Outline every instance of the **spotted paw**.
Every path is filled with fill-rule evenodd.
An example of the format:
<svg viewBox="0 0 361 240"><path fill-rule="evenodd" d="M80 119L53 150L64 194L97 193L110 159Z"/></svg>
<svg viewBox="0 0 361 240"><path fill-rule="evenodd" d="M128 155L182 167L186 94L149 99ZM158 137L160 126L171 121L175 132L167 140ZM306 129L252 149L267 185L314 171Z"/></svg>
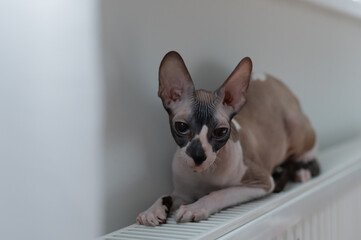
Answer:
<svg viewBox="0 0 361 240"><path fill-rule="evenodd" d="M207 209L197 206L197 204L190 204L188 205L181 205L177 212L176 213L176 221L179 222L197 222L201 220L206 219L208 218L209 214L206 210Z"/></svg>
<svg viewBox="0 0 361 240"><path fill-rule="evenodd" d="M139 214L136 220L137 223L142 225L153 226L157 226L161 224L166 223L167 215L167 208L163 205L158 205L150 207L148 210Z"/></svg>

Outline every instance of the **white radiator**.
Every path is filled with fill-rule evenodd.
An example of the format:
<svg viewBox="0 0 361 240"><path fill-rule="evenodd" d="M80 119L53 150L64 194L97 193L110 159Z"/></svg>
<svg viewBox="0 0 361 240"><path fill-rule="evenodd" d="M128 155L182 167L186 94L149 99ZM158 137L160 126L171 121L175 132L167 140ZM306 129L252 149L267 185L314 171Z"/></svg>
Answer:
<svg viewBox="0 0 361 240"><path fill-rule="evenodd" d="M147 227L134 224L99 238L103 240L154 239L158 240L181 239L244 239L299 240L303 239L322 240L352 240L361 239L361 137L334 147L320 153L319 160L322 170L321 176L303 184L289 184L284 192L224 210L212 216L207 220L196 223L176 223L173 217L167 220L167 224L157 227Z"/></svg>

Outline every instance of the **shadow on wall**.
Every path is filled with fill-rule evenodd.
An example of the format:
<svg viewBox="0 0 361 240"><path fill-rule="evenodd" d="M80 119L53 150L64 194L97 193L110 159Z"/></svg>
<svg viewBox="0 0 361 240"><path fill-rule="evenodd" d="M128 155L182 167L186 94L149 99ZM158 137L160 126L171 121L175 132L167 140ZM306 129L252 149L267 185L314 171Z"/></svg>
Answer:
<svg viewBox="0 0 361 240"><path fill-rule="evenodd" d="M254 60L256 70L271 70L271 74L282 79L298 96L305 111L309 116L318 133L321 148L327 147L359 133L359 106L360 96L357 91L359 83L355 76L360 76L360 70L356 67L361 58L353 50L360 35L356 27L347 20L341 20L331 13L296 2L283 0L271 1L247 1L222 3L214 1L206 6L201 2L161 1L157 4L147 1L99 1L100 29L104 85L105 120L104 133L104 234L135 222L136 215L150 206L159 196L172 191L171 176L171 160L176 146L169 130L168 118L157 95L158 85L158 69L161 59L167 51L176 50L183 56L197 89L215 90L223 83L237 64L232 59L242 58L247 53ZM252 28L245 24L239 24L243 21L252 22Z"/></svg>
<svg viewBox="0 0 361 240"><path fill-rule="evenodd" d="M168 117L157 95L158 85L158 68L162 57L169 49L165 51L154 49L152 53L145 54L141 51L133 51L141 47L134 33L124 34L126 30L122 29L122 34L116 31L116 22L108 19L106 15L101 15L101 33L103 76L105 88L104 99L105 106L104 147L104 191L104 234L133 223L138 213L145 210L160 196L172 191L171 174L171 162L176 146L169 130ZM227 70L214 63L204 61L201 65L193 67L191 72L196 88L203 88L209 90L214 90L220 86L228 75ZM159 56L158 60L153 56Z"/></svg>
<svg viewBox="0 0 361 240"><path fill-rule="evenodd" d="M133 67L138 60L136 55L128 53L118 52L117 45L109 42L108 36L112 42L112 33L107 31L107 26L103 26L103 70L105 82L105 101L104 158L104 203L105 221L104 232L109 232L134 222L137 212L141 211L143 207L151 202L155 196L170 189L170 163L171 151L174 147L169 142L169 137L164 128L166 118L160 106L154 89L150 89L142 82L150 80L139 75L138 69ZM132 46L126 46L130 49L136 48L136 42L132 42ZM168 182L163 189L159 187L164 181ZM160 173L160 169L168 169Z"/></svg>
<svg viewBox="0 0 361 240"><path fill-rule="evenodd" d="M105 221L104 232L109 232L133 223L138 213L144 210L163 194L169 193L172 189L171 178L171 160L176 146L170 133L167 113L163 108L161 101L157 96L158 84L158 68L162 57L169 49L165 51L160 50L153 54L144 54L139 51L135 52L131 51L139 48L136 36L124 34L124 28L121 36L116 30L115 22L102 15L101 30L103 77L105 81L105 97L104 162L104 203ZM203 88L209 90L216 90L229 75L228 70L213 62L204 61L198 66L193 67L191 72L196 88ZM154 56L160 56L156 61Z"/></svg>
<svg viewBox="0 0 361 240"><path fill-rule="evenodd" d="M159 118L164 121L164 115L159 107L155 107L156 92L152 89L147 89L145 81L149 81L138 74L139 56L129 51L137 48L137 40L130 35L117 35L115 23L106 17L105 12L101 11L101 22L103 78L105 82L105 101L104 154L104 221L104 233L109 232L134 222L136 212L140 211L142 207L149 203L147 197L154 197L152 191L165 178L169 181L170 175L157 172L157 168L161 166L170 168L170 163L165 154L159 155L161 143L159 139L168 137L159 122ZM105 8L102 0L101 9ZM155 177L149 173L156 173ZM163 190L168 190L168 186Z"/></svg>

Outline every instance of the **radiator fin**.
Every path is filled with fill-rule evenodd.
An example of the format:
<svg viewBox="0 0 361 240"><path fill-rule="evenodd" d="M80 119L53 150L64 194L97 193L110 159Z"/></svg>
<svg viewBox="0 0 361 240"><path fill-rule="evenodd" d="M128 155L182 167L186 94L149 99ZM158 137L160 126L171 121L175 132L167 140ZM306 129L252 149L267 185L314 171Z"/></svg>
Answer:
<svg viewBox="0 0 361 240"><path fill-rule="evenodd" d="M276 240L329 240L352 239L361 239L361 209L360 205L361 199L361 185L354 188L329 202L325 203L325 206L315 213L308 217L303 219L285 232L280 234L272 239Z"/></svg>

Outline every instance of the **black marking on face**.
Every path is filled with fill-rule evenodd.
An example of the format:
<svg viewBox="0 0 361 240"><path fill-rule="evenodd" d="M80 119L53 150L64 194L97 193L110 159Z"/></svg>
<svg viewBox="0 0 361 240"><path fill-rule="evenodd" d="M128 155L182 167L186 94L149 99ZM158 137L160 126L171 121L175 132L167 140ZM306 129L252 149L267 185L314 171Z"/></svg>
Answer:
<svg viewBox="0 0 361 240"><path fill-rule="evenodd" d="M219 95L204 90L200 90L195 92L193 100L193 112L194 120L193 118L194 123L193 124L197 130L197 135L205 124L208 128L207 137L208 141L212 147L213 152L217 151L222 147L223 147L228 140L230 131L229 130L227 134L224 138L220 139L215 139L213 135L213 131L217 128L218 120L214 117L217 110L216 107L219 102Z"/></svg>
<svg viewBox="0 0 361 240"><path fill-rule="evenodd" d="M166 110L166 111L170 116L172 113L172 112L171 108L170 108L165 105L163 105L165 110Z"/></svg>
<svg viewBox="0 0 361 240"><path fill-rule="evenodd" d="M221 139L216 139L213 135L213 131L217 128L219 123L215 116L217 111L216 107L219 103L220 99L219 95L212 92L207 91L203 90L198 90L193 93L191 100L191 110L189 116L185 119L181 119L187 123L190 129L190 133L186 135L182 135L178 134L175 128L173 120L173 114L170 114L170 122L172 135L178 145L178 146L182 147L186 146L190 142L194 144L196 143L191 142L195 135L199 134L203 126L207 126L208 128L207 138L210 145L211 145L214 152L218 151L222 147L223 147L229 138L230 134L230 129L225 137ZM198 156L196 161L194 162L201 162ZM192 157L190 152L186 153ZM202 149L203 153L205 151Z"/></svg>
<svg viewBox="0 0 361 240"><path fill-rule="evenodd" d="M218 101L217 97L212 93L210 92L199 90L201 91L195 91L192 100L193 114L196 119L197 119L197 123L202 126L207 124L208 123L213 120L215 111L216 111L216 105Z"/></svg>
<svg viewBox="0 0 361 240"><path fill-rule="evenodd" d="M207 157L202 147L202 144L200 140L198 139L194 139L187 148L186 150L186 154L191 157L194 161L196 165L201 165L203 161L205 161Z"/></svg>
<svg viewBox="0 0 361 240"><path fill-rule="evenodd" d="M189 141L193 138L194 134L191 130L188 135L179 135L175 129L175 125L172 121L173 118L171 114L169 120L169 121L171 128L171 133L178 146L182 148L182 147L186 146ZM187 122L189 122L188 120Z"/></svg>
<svg viewBox="0 0 361 240"><path fill-rule="evenodd" d="M217 96L210 92L203 90L199 90L194 92L192 99L192 110L191 114L190 125L192 129L195 134L199 134L203 126L206 125L210 129L214 127L217 123L216 118L215 120L216 106L218 101Z"/></svg>
<svg viewBox="0 0 361 240"><path fill-rule="evenodd" d="M214 128L213 131L209 131L206 138L211 139L210 143L212 147L213 152L215 152L222 148L226 143L228 140L230 136L230 128L227 133L223 138L219 139L215 139L212 135Z"/></svg>

